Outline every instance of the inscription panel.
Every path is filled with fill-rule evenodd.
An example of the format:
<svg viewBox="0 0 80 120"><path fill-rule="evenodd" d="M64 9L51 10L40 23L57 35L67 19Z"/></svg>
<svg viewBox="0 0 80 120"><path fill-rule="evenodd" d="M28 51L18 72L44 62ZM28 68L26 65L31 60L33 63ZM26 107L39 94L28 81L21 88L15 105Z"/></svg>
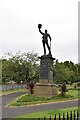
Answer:
<svg viewBox="0 0 80 120"><path fill-rule="evenodd" d="M53 60L49 59L43 59L41 60L40 73L40 79L48 79L46 80L50 79L48 80L53 80Z"/></svg>
<svg viewBox="0 0 80 120"><path fill-rule="evenodd" d="M40 75L40 79L48 79L48 62L44 60L41 62L41 64Z"/></svg>

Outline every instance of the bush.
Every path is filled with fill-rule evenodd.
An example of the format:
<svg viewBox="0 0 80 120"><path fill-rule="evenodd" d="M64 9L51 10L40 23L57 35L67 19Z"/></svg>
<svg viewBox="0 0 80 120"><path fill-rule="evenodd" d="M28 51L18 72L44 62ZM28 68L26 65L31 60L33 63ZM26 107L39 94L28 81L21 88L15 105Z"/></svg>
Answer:
<svg viewBox="0 0 80 120"><path fill-rule="evenodd" d="M61 91L62 97L65 96L66 92L67 92L66 83L63 83L61 86Z"/></svg>

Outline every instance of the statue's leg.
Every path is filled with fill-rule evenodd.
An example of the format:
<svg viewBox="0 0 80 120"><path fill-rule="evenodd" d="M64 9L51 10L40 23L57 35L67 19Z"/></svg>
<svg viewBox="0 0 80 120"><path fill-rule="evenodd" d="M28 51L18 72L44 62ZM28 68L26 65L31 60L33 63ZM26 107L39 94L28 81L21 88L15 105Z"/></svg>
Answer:
<svg viewBox="0 0 80 120"><path fill-rule="evenodd" d="M51 54L50 48L47 40L46 43L46 44L49 51L49 54Z"/></svg>
<svg viewBox="0 0 80 120"><path fill-rule="evenodd" d="M43 43L44 55L46 54L45 42L43 41L42 40Z"/></svg>

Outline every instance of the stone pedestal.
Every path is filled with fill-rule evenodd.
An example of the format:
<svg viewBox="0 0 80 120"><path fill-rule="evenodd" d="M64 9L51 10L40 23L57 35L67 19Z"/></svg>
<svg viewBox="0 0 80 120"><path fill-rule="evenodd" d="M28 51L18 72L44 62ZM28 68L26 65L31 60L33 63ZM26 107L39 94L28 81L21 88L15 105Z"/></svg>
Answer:
<svg viewBox="0 0 80 120"><path fill-rule="evenodd" d="M57 85L53 84L53 61L54 59L51 54L47 55L46 55L39 57L40 61L40 71L39 82L35 84L34 89L34 96L48 97L52 97L56 95L57 95L57 91L56 86Z"/></svg>

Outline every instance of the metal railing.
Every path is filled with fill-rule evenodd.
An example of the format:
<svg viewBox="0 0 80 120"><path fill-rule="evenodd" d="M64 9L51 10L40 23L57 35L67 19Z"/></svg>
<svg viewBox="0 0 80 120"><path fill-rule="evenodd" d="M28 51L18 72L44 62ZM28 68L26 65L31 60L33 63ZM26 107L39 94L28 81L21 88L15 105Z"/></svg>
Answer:
<svg viewBox="0 0 80 120"><path fill-rule="evenodd" d="M5 84L7 85L2 85L2 91L6 91L11 90L21 89L26 88L27 85L25 84Z"/></svg>
<svg viewBox="0 0 80 120"><path fill-rule="evenodd" d="M51 117L51 114L49 118L46 117L42 118L36 118L38 119L34 118L29 119L32 120L80 120L79 115L79 110L75 111L76 110L69 112L65 113L67 114L63 113L63 115L59 114L57 117L56 113L54 117L55 118ZM27 120L26 117L25 120Z"/></svg>

